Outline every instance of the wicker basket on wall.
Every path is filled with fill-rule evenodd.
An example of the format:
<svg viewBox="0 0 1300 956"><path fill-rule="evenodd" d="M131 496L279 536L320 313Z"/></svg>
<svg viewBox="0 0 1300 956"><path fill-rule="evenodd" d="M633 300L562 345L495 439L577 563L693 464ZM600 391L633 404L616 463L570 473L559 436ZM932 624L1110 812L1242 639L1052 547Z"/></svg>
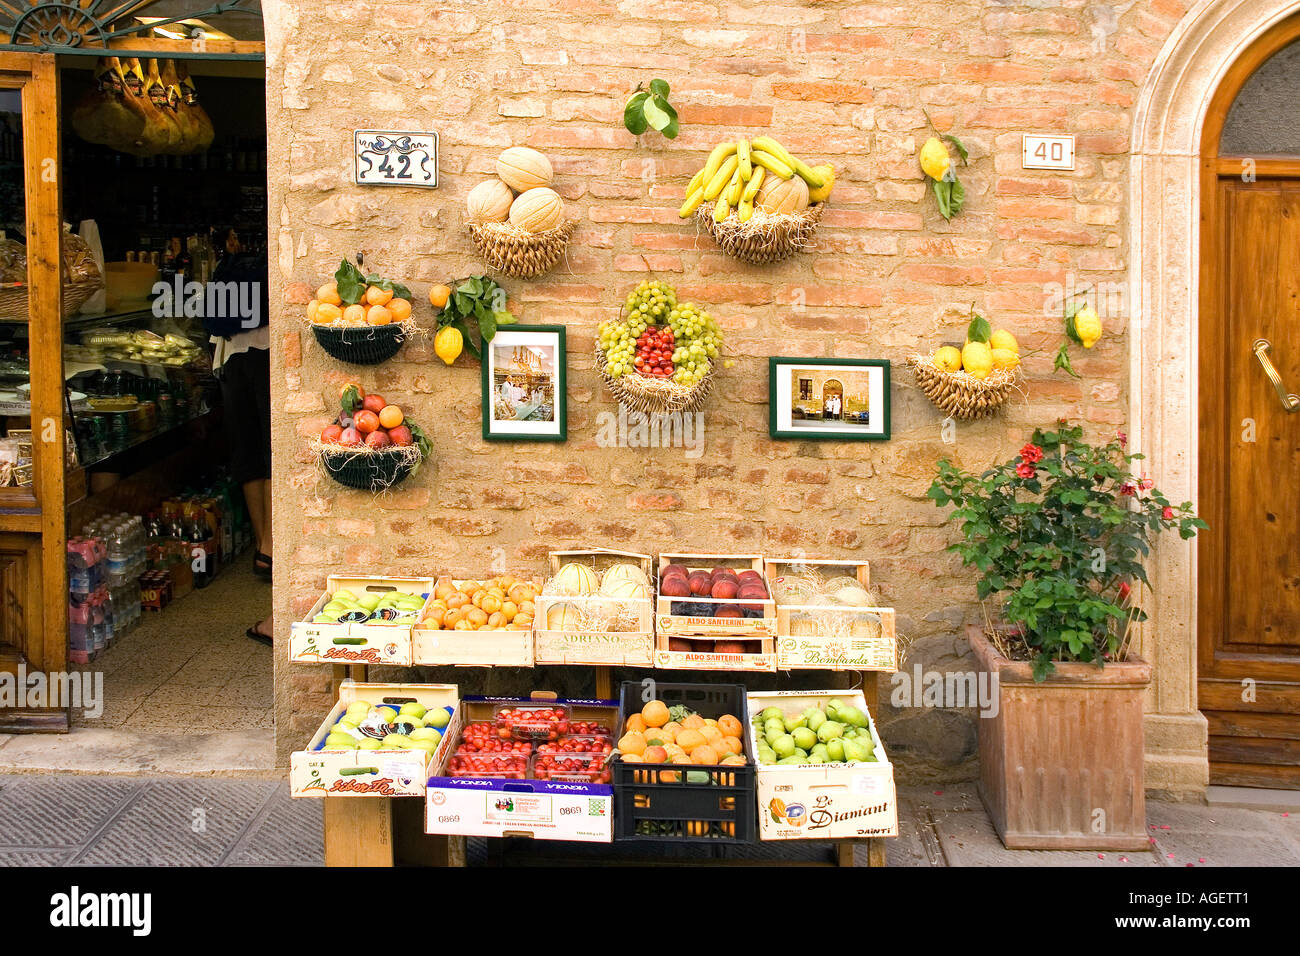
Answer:
<svg viewBox="0 0 1300 956"><path fill-rule="evenodd" d="M596 351L596 368L604 382L619 403L630 410L653 414L678 412L691 413L700 411L710 391L717 366L717 359L710 363L710 367L704 378L692 386L683 386L668 379L647 377L631 371L620 378L614 378L605 371L607 361L603 351L597 344Z"/></svg>
<svg viewBox="0 0 1300 956"><path fill-rule="evenodd" d="M395 356L406 339L408 333L402 324L393 324L378 326L338 327L317 325L313 324L312 328L316 339L326 353L343 362L358 365L371 365L378 364Z"/></svg>
<svg viewBox="0 0 1300 956"><path fill-rule="evenodd" d="M985 379L979 379L964 371L949 372L937 368L930 357L917 354L908 358L908 364L914 371L918 385L927 398L941 410L959 420L976 420L990 416L1005 403L1015 388L1016 374L1014 370L994 368Z"/></svg>
<svg viewBox="0 0 1300 956"><path fill-rule="evenodd" d="M734 213L721 223L714 221L712 203L702 203L696 213L697 219L721 249L733 257L749 263L762 264L781 261L809 248L823 213L825 203L817 203L798 213L769 215L757 210L751 219L742 223Z"/></svg>
<svg viewBox="0 0 1300 956"><path fill-rule="evenodd" d="M577 220L568 220L553 229L538 233L529 233L509 223L486 222L467 224L470 234L481 256L496 273L515 278L536 278L548 272L563 258L571 236L577 225Z"/></svg>

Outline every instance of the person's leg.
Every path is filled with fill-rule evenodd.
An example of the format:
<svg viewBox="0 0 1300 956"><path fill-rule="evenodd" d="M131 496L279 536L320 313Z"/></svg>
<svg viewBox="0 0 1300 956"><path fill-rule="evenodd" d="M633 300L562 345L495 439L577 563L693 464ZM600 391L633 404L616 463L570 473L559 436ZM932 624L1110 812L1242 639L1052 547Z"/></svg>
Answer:
<svg viewBox="0 0 1300 956"><path fill-rule="evenodd" d="M253 532L256 550L263 554L270 555L269 536L267 522L268 511L267 504L269 496L269 481L261 479L244 482L242 486Z"/></svg>

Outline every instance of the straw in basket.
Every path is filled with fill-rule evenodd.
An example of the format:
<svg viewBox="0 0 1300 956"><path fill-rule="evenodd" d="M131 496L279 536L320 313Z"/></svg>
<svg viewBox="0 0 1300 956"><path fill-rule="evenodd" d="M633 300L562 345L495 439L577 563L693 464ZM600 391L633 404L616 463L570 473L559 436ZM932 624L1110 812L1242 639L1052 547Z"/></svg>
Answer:
<svg viewBox="0 0 1300 956"><path fill-rule="evenodd" d="M751 263L760 264L781 261L809 248L823 212L825 203L818 203L798 213L786 214L769 214L757 209L748 221L742 223L734 213L720 223L714 221L711 203L703 203L696 211L697 218L722 250L735 258Z"/></svg>
<svg viewBox="0 0 1300 956"><path fill-rule="evenodd" d="M908 363L914 371L918 385L930 401L943 411L960 420L975 420L989 416L1001 406L1015 389L1016 375L1014 370L995 368L982 381L965 371L948 372L937 368L930 357L917 354L910 357Z"/></svg>
<svg viewBox="0 0 1300 956"><path fill-rule="evenodd" d="M653 378L630 372L620 378L614 378L605 371L607 363L603 350L597 345L596 352L596 367L603 381L620 404L632 411L647 413L695 412L700 410L710 390L716 369L717 360L711 361L709 370L699 382L690 386L682 385L667 378Z"/></svg>
<svg viewBox="0 0 1300 956"><path fill-rule="evenodd" d="M577 225L576 220L568 220L553 229L538 233L530 233L510 223L469 223L468 228L481 257L498 273L515 278L533 278L543 275L555 266L564 255L572 233Z"/></svg>

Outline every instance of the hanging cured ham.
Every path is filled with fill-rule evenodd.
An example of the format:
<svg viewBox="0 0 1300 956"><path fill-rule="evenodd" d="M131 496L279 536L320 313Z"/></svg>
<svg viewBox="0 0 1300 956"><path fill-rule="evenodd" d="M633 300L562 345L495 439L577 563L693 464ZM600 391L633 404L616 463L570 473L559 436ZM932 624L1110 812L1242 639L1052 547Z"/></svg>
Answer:
<svg viewBox="0 0 1300 956"><path fill-rule="evenodd" d="M122 150L141 142L146 120L143 113L126 101L127 93L120 63L117 58L100 58L96 66L93 85L73 110L71 120L74 129L83 140Z"/></svg>

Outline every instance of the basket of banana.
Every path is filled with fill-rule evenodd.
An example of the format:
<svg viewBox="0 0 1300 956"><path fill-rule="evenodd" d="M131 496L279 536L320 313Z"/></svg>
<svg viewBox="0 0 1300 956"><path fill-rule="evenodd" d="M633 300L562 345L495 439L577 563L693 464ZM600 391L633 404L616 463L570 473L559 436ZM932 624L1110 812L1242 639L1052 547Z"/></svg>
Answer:
<svg viewBox="0 0 1300 956"><path fill-rule="evenodd" d="M1004 328L992 331L987 320L975 314L970 325L964 347L944 344L930 356L915 354L907 359L921 390L934 405L957 420L975 420L989 416L1002 406L1016 387L1017 370L1020 363L1019 346L1014 336Z"/></svg>
<svg viewBox="0 0 1300 956"><path fill-rule="evenodd" d="M682 219L695 217L723 251L738 259L759 264L783 260L809 247L835 180L835 169L829 163L810 168L774 139L766 136L751 140L741 140L719 144L687 186L687 199L678 212Z"/></svg>

